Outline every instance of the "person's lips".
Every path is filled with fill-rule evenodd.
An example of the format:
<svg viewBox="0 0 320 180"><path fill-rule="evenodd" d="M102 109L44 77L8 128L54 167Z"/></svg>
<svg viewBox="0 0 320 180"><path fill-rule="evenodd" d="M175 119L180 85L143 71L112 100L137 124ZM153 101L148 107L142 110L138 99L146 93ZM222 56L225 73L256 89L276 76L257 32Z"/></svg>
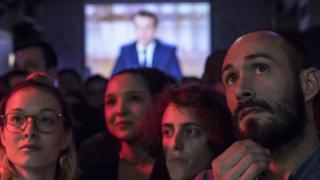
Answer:
<svg viewBox="0 0 320 180"><path fill-rule="evenodd" d="M20 146L20 148L19 149L23 151L40 151L41 149L41 147L37 145L33 144L27 144Z"/></svg>
<svg viewBox="0 0 320 180"><path fill-rule="evenodd" d="M248 115L251 115L256 114L264 111L262 110L264 109L262 109L258 107L247 107L249 108L244 108L241 112L240 110L239 117L240 121L242 119Z"/></svg>

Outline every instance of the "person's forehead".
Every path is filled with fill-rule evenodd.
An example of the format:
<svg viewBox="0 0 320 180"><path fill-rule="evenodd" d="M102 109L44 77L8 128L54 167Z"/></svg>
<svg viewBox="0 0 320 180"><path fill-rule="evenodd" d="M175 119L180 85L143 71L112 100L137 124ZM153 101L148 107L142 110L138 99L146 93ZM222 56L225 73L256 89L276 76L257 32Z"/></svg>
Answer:
<svg viewBox="0 0 320 180"><path fill-rule="evenodd" d="M61 110L60 104L57 98L52 94L47 91L38 88L32 87L27 87L18 90L11 95L8 99L6 106L6 111L8 107L13 108L19 107L22 106L27 109L30 110L34 111L41 108L53 109L58 111L62 111ZM37 106L33 106L36 102ZM46 103L49 101L51 103ZM41 105L41 106L38 105L42 104Z"/></svg>
<svg viewBox="0 0 320 180"><path fill-rule="evenodd" d="M30 46L32 47L29 47L19 50L15 52L15 63L18 64L24 63L31 62L38 64L42 64L44 65L46 63L43 51L39 47L35 46Z"/></svg>
<svg viewBox="0 0 320 180"><path fill-rule="evenodd" d="M148 89L146 83L143 78L136 74L124 73L125 74L118 75L112 78L108 84L108 86L106 92L107 93L113 91L119 92L121 91L125 92L126 91L131 91L131 90L148 92Z"/></svg>
<svg viewBox="0 0 320 180"><path fill-rule="evenodd" d="M228 51L223 64L223 67L227 66L225 65L237 61L242 60L248 56L258 54L264 54L268 56L274 57L274 56L278 57L278 56L282 57L281 59L288 56L287 55L286 45L283 40L278 34L270 32L263 31L261 32L256 32L247 34L237 39L231 46Z"/></svg>
<svg viewBox="0 0 320 180"><path fill-rule="evenodd" d="M133 19L135 23L135 24L140 23L150 23L150 22L154 23L155 20L153 20L155 19L149 16L146 16L138 15L133 18Z"/></svg>
<svg viewBox="0 0 320 180"><path fill-rule="evenodd" d="M191 124L198 125L202 124L200 122L196 120L195 116L194 111L191 110L191 108L180 106L173 103L169 103L165 110L163 117L162 124L170 123L182 125L189 125Z"/></svg>
<svg viewBox="0 0 320 180"><path fill-rule="evenodd" d="M35 55L39 55L43 56L43 52L41 48L37 46L32 46L28 47L21 49L15 52L17 53L14 54L19 55L26 54Z"/></svg>

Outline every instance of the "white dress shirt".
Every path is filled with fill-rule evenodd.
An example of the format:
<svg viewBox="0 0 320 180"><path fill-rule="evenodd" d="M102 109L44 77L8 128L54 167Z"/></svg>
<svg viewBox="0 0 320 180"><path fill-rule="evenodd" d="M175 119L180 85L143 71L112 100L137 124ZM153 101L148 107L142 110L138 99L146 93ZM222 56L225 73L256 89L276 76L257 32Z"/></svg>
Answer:
<svg viewBox="0 0 320 180"><path fill-rule="evenodd" d="M152 67L153 59L154 52L156 43L154 42L156 41L153 41L146 46L145 46L139 43L138 42L136 46L137 50L139 63L140 65L144 64L145 59L146 61L146 67Z"/></svg>

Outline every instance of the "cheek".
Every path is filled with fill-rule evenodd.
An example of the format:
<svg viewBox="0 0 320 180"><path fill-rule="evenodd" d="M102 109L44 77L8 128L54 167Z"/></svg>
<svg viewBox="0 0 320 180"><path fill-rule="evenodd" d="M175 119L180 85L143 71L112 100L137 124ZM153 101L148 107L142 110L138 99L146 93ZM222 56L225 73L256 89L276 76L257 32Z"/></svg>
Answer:
<svg viewBox="0 0 320 180"><path fill-rule="evenodd" d="M16 145L19 139L20 138L16 135L9 134L5 132L2 133L4 133L2 139L2 141L4 148L8 153L13 152L15 151L17 146Z"/></svg>
<svg viewBox="0 0 320 180"><path fill-rule="evenodd" d="M146 117L147 113L150 109L150 106L152 105L142 104L136 104L138 105L134 105L130 107L131 110L134 115L136 116L137 120L140 120Z"/></svg>
<svg viewBox="0 0 320 180"><path fill-rule="evenodd" d="M170 142L169 139L165 138L162 138L162 147L165 153L167 153L168 150L170 146L169 143Z"/></svg>
<svg viewBox="0 0 320 180"><path fill-rule="evenodd" d="M228 109L229 109L231 113L233 113L236 107L238 102L237 101L236 97L230 94L226 96L227 98L227 103Z"/></svg>
<svg viewBox="0 0 320 180"><path fill-rule="evenodd" d="M188 148L191 149L187 152L190 160L192 160L194 164L202 168L206 168L204 167L210 164L211 160L213 156L213 154L207 143L207 141L200 144L201 143L195 144L194 144Z"/></svg>
<svg viewBox="0 0 320 180"><path fill-rule="evenodd" d="M115 113L113 113L111 108L107 108L109 109L105 108L104 110L105 122L108 124L112 122L114 118L113 119L113 114Z"/></svg>

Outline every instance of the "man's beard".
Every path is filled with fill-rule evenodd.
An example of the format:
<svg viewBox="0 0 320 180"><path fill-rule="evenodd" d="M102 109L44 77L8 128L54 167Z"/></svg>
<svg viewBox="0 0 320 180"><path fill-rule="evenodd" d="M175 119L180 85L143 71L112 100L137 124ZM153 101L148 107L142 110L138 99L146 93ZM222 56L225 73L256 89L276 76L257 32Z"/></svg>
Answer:
<svg viewBox="0 0 320 180"><path fill-rule="evenodd" d="M240 139L251 139L262 146L268 149L272 152L277 151L279 148L288 144L302 135L304 129L307 123L306 120L306 112L304 104L304 98L300 87L298 82L296 81L291 95L283 97L277 104L273 107L263 100L253 99L245 102L238 105L235 112L236 128L236 133ZM257 108L257 111L269 112L272 117L266 120L269 122L258 123L259 118L250 119L244 124L244 128L240 129L240 113L246 108Z"/></svg>

